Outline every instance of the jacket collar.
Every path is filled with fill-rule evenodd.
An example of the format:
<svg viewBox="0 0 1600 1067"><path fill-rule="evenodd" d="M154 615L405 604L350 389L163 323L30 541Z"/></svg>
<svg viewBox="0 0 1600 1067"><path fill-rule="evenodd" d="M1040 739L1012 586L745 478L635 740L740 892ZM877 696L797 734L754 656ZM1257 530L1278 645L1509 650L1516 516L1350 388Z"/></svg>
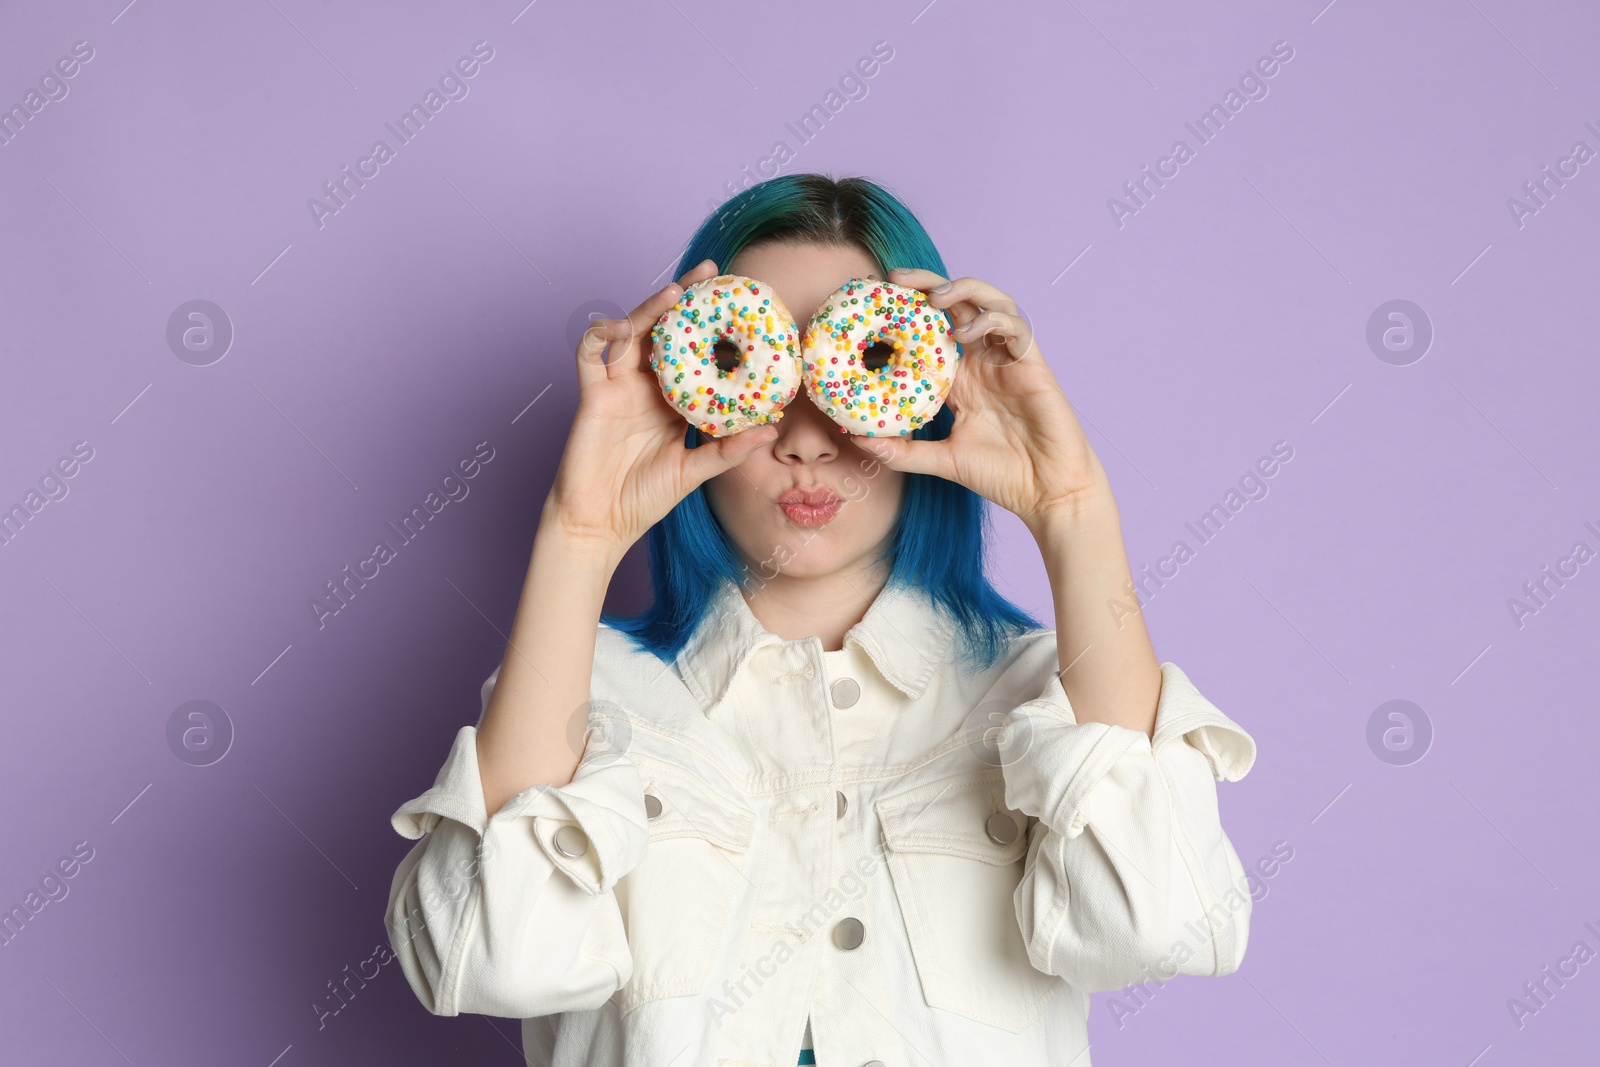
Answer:
<svg viewBox="0 0 1600 1067"><path fill-rule="evenodd" d="M942 663L947 660L956 630L955 621L922 589L893 582L883 588L860 620L843 635L844 647L857 646L867 655L883 678L913 701L920 698ZM786 640L766 630L753 614L738 585L724 578L713 596L704 619L674 661L677 671L710 717L727 696L734 678L758 649L767 646L811 646L820 654L821 641L816 636Z"/></svg>

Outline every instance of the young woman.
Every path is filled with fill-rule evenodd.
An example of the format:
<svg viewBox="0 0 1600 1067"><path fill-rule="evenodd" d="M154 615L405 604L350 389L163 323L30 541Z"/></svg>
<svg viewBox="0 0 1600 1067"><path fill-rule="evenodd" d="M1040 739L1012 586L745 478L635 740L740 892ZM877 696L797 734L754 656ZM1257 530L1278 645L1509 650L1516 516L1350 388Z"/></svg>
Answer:
<svg viewBox="0 0 1600 1067"><path fill-rule="evenodd" d="M918 220L886 190L865 180L794 174L745 190L702 224L680 263L681 276L621 319L596 322L575 353L581 395L568 442L545 503L507 653L483 687L479 725L461 727L434 787L395 812L394 829L417 842L395 873L387 918L391 943L417 996L432 1013L521 1017L527 1062L569 1067L823 1064L830 1067L989 1063L1087 1066L1088 993L1184 975L1229 975L1241 965L1251 909L1243 869L1219 821L1215 781L1242 779L1255 760L1254 740L1154 653L1135 596L1108 477L1011 297L974 277L952 280ZM703 440L664 398L649 365L650 327L691 285L722 271L766 282L803 326L826 296L852 277L884 279L924 290L955 322L963 357L945 408L907 439L845 435L801 391L776 424ZM983 574L985 499L1018 515L1039 545L1051 586L1057 629L1047 630L993 589ZM637 618L604 617L602 599L623 553L647 533L655 602Z"/></svg>

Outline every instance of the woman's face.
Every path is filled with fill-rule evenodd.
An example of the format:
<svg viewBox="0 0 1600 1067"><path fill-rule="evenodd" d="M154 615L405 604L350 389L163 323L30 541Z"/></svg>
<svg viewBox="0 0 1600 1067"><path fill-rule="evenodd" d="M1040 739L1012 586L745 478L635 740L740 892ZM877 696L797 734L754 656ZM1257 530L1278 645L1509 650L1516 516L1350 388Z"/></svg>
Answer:
<svg viewBox="0 0 1600 1067"><path fill-rule="evenodd" d="M778 437L746 458L741 464L709 480L704 487L711 511L757 577L768 580L779 574L807 578L859 571L869 565L893 529L903 498L905 475L882 464L871 451L873 439L846 434L817 408L803 385L777 422ZM864 250L854 246L767 242L749 246L720 268L725 272L753 278L770 285L803 330L826 297L853 277L882 278L874 261ZM810 501L793 501L799 490L811 490Z"/></svg>

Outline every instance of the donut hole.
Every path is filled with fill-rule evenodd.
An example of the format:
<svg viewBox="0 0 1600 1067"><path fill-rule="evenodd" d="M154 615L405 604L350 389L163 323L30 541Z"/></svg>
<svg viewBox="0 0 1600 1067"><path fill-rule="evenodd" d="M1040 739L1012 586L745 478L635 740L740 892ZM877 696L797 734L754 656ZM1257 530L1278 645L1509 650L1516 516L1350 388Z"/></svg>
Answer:
<svg viewBox="0 0 1600 1067"><path fill-rule="evenodd" d="M880 339L868 344L862 355L862 363L867 370L878 371L887 366L894 356L894 345Z"/></svg>
<svg viewBox="0 0 1600 1067"><path fill-rule="evenodd" d="M726 374L731 373L739 367L743 361L743 353L735 343L725 338L719 338L712 344L712 354L715 364L721 373Z"/></svg>

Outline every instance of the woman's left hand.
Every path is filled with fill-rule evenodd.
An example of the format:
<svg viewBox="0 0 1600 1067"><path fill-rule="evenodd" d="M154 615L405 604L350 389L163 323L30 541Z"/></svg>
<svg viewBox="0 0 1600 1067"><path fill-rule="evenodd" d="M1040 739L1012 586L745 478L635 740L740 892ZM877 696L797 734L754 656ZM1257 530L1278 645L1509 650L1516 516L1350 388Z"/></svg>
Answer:
<svg viewBox="0 0 1600 1067"><path fill-rule="evenodd" d="M874 438L862 443L894 470L931 474L960 483L1015 514L1036 532L1046 519L1058 513L1072 514L1090 499L1110 498L1106 475L1056 377L1044 359L1026 321L1009 295L978 279L965 277L950 282L930 270L891 270L889 281L925 291L931 304L948 312L963 351L947 402L955 416L948 438L936 441L915 441L911 436Z"/></svg>

